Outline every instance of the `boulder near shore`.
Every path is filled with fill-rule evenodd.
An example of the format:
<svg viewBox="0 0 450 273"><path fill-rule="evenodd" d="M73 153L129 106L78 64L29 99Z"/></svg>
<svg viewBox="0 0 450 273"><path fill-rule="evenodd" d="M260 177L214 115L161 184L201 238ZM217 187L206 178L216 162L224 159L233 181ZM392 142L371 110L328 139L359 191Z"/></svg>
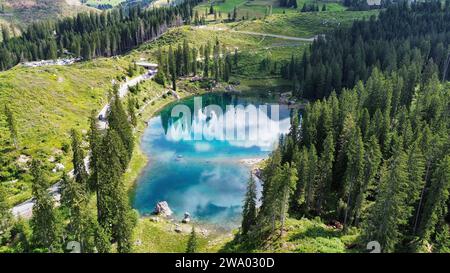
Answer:
<svg viewBox="0 0 450 273"><path fill-rule="evenodd" d="M164 216L171 216L173 213L168 204L166 201L162 201L157 203L154 210L154 214Z"/></svg>

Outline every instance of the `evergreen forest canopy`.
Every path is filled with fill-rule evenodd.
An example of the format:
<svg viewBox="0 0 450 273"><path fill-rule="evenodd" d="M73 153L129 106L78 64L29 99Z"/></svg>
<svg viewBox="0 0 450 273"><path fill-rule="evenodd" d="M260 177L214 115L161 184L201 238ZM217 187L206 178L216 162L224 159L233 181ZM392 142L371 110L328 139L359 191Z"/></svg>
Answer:
<svg viewBox="0 0 450 273"><path fill-rule="evenodd" d="M355 22L351 28L338 30L313 44L309 54L300 61L293 60L285 69L292 73L290 79L298 79L307 97L321 99L307 105L302 118L296 112L293 116L290 133L281 138L279 147L272 154L263 172L263 187L262 204L256 215L254 187L250 181L246 197L240 239L250 248L259 248L269 236L283 233L286 216L311 218L318 217L329 223L342 223L344 232L357 228L361 230L360 248L364 249L369 241L379 241L382 252L398 252L422 251L450 252L449 216L450 162L450 100L448 84L439 82L445 77L449 41L450 13L448 1L443 10L438 2L408 5L404 4L389 7L379 18L364 22Z"/></svg>
<svg viewBox="0 0 450 273"><path fill-rule="evenodd" d="M127 9L116 9L99 13L82 13L74 17L70 17L54 21L48 21L35 23L29 26L20 37L10 37L9 30L3 25L2 30L4 40L0 45L0 70L6 70L21 62L48 59L55 59L67 54L87 60L100 56L111 56L123 53L147 41L154 39L163 33L171 26L189 23L193 14L193 7L201 0L186 0L179 5L145 10L138 5Z"/></svg>
<svg viewBox="0 0 450 273"><path fill-rule="evenodd" d="M412 95L422 72L428 73L427 77L431 76L431 72L436 68L438 72L439 79L449 79L448 69L450 48L450 1L446 1L443 7L439 1L433 1L428 3L406 3L392 4L385 10L380 13L377 20L374 16L365 21L357 21L349 28L339 28L325 36L321 36L313 43L308 52L298 59L294 58L281 69L282 77L293 81L297 96L312 99L322 98L329 95L334 89L339 94L343 88L352 88L360 79L365 83L375 68L388 73L396 72L404 81L402 88L404 90L402 99L404 104L411 103ZM431 70L423 71L427 64Z"/></svg>

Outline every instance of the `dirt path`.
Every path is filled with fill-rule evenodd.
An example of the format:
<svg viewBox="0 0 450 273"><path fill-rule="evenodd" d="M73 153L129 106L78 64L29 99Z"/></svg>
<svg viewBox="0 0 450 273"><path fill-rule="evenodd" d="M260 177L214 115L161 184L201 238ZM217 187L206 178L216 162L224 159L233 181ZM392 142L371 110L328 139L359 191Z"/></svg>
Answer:
<svg viewBox="0 0 450 273"><path fill-rule="evenodd" d="M15 217L20 217L28 219L32 216L32 210L35 202L34 197L24 202L15 206L11 209L12 213ZM120 86L119 91L119 95L121 99L126 96L128 92L128 87L133 86L142 81L146 80L151 79L156 75L156 71L149 71L144 74L129 80ZM51 194L55 201L59 202L60 198L60 184L61 183L57 182L48 189L49 193ZM102 108L99 114L105 116L109 107L109 103ZM99 128L106 128L106 120L98 120ZM89 158L88 156L84 159L86 168L88 168ZM73 175L73 169L68 173L69 177Z"/></svg>
<svg viewBox="0 0 450 273"><path fill-rule="evenodd" d="M275 34L263 33L248 31L243 31L235 30L227 28L213 27L203 26L199 26L196 28L217 31L225 31L250 35L268 37L278 38L287 40L300 41L309 42L313 42L316 38L317 37L307 38L297 37L281 35Z"/></svg>

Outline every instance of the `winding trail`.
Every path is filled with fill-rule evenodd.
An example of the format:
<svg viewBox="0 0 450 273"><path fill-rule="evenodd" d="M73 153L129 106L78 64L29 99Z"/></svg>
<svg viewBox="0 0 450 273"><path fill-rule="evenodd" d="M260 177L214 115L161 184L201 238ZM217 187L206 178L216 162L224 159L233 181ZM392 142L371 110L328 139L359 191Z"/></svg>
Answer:
<svg viewBox="0 0 450 273"><path fill-rule="evenodd" d="M149 70L144 74L140 75L125 82L119 88L119 97L122 98L128 94L129 88L145 80L152 79L156 74L157 70ZM11 210L12 214L16 217L21 217L27 219L31 217L32 213L32 209L35 203L34 197L24 202L15 206ZM51 195L55 201L60 202L60 181L51 186L48 190ZM100 129L106 129L107 124L105 119L98 119L98 125ZM109 108L109 103L103 107L98 116L105 117L107 112ZM84 158L86 169L88 169L89 155ZM73 169L68 174L69 176L73 176Z"/></svg>
<svg viewBox="0 0 450 273"><path fill-rule="evenodd" d="M199 26L196 28L217 31L224 31L238 33L257 36L270 37L283 39L288 40L298 41L309 42L313 42L317 37L317 36L310 38L295 37L291 36L281 35L275 34L263 33L248 31L243 31L235 30L227 28L214 27L204 26Z"/></svg>

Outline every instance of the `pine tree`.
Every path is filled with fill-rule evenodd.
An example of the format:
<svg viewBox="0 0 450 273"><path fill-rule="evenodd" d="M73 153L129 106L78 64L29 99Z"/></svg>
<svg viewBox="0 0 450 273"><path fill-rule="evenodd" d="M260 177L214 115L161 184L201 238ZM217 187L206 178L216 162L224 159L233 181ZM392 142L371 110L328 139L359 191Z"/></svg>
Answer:
<svg viewBox="0 0 450 273"><path fill-rule="evenodd" d="M31 227L33 232L32 235L32 240L35 247L40 248L44 248L50 250L53 248L58 247L59 225L56 214L55 216L54 202L47 189L49 183L43 172L43 168L42 164L39 160L33 159L31 166L31 173L33 177L32 186L32 193L35 199L35 203L32 210Z"/></svg>
<svg viewBox="0 0 450 273"><path fill-rule="evenodd" d="M376 137L372 136L366 144L365 142L364 162L363 175L362 182L360 186L361 187L356 196L355 203L354 215L355 225L358 226L360 222L361 217L363 208L368 201L366 200L369 193L368 190L374 188L376 184L376 177L378 173L382 157L381 151L377 141Z"/></svg>
<svg viewBox="0 0 450 273"><path fill-rule="evenodd" d="M256 222L257 213L256 206L256 183L254 179L252 174L250 172L250 178L247 187L246 197L245 195L242 217L241 234L245 236L250 230L252 226L254 226Z"/></svg>
<svg viewBox="0 0 450 273"><path fill-rule="evenodd" d="M81 53L81 57L85 60L90 60L92 57L91 45L86 38L82 40Z"/></svg>
<svg viewBox="0 0 450 273"><path fill-rule="evenodd" d="M92 111L89 120L90 128L88 133L89 145L90 154L89 161L89 174L90 172L89 181L89 189L92 191L97 191L98 179L98 162L101 156L101 145L102 139L97 123L97 117L95 111Z"/></svg>
<svg viewBox="0 0 450 273"><path fill-rule="evenodd" d="M280 176L281 162L281 152L279 148L272 152L271 156L267 165L263 171L263 186L260 209L257 218L257 225L262 234L270 225L273 232L275 228L275 214L276 208L275 203L277 198L276 196L278 192L277 184L277 180Z"/></svg>
<svg viewBox="0 0 450 273"><path fill-rule="evenodd" d="M128 201L128 196L124 188L123 181L119 186L119 190L118 194L119 198L118 203L117 218L115 227L113 227L113 234L117 242L117 249L119 253L128 253L132 251L132 236L133 230L137 223L137 216L135 212L130 208Z"/></svg>
<svg viewBox="0 0 450 273"><path fill-rule="evenodd" d="M428 193L427 194L419 230L420 237L427 242L435 231L438 223L442 224L443 219L447 214L447 203L449 199L450 179L450 156L446 155L437 167L432 177L432 182Z"/></svg>
<svg viewBox="0 0 450 273"><path fill-rule="evenodd" d="M413 205L411 206L416 206L420 197L421 191L425 185L424 174L425 176L425 161L422 153L419 146L419 141L415 141L407 150L407 168L409 185L408 196L408 204Z"/></svg>
<svg viewBox="0 0 450 273"><path fill-rule="evenodd" d="M355 128L352 133L351 139L349 140L345 150L347 161L347 167L344 174L342 198L340 201L343 207L343 223L345 229L352 224L355 218L355 214L360 213L355 210L357 197L362 194L363 175L364 161L364 147L359 128Z"/></svg>
<svg viewBox="0 0 450 273"><path fill-rule="evenodd" d="M291 125L290 130L288 135L292 138L293 142L293 143L296 147L300 141L301 136L300 131L300 120L299 115L297 111L293 111L292 114Z"/></svg>
<svg viewBox="0 0 450 273"><path fill-rule="evenodd" d="M278 182L281 182L280 189L279 191L282 195L280 206L280 223L281 221L280 230L280 235L283 236L284 232L285 222L289 206L289 199L292 193L294 187L297 182L297 171L295 165L291 166L287 163L284 164L283 169L284 177Z"/></svg>
<svg viewBox="0 0 450 273"><path fill-rule="evenodd" d="M367 109L368 108L364 108L360 119L360 124L361 132L363 139L363 140L367 140L370 130L370 123L371 125L370 119L370 115Z"/></svg>
<svg viewBox="0 0 450 273"><path fill-rule="evenodd" d="M120 158L123 163L123 168L126 168L133 152L134 146L134 138L131 125L128 121L128 116L123 108L122 104L118 95L117 91L116 89L113 99L111 100L108 115L108 123L109 127L117 132L128 154L124 158Z"/></svg>
<svg viewBox="0 0 450 273"><path fill-rule="evenodd" d="M168 64L170 75L171 75L172 87L173 90L176 91L176 78L177 76L175 62L175 56L171 45L169 48L168 60L169 64Z"/></svg>
<svg viewBox="0 0 450 273"><path fill-rule="evenodd" d="M314 145L311 145L311 146L308 152L308 166L307 168L308 172L304 175L306 175L305 184L305 213L309 213L313 206L314 202L316 183L316 177L318 165L318 159L316 149Z"/></svg>
<svg viewBox="0 0 450 273"><path fill-rule="evenodd" d="M293 161L297 167L298 179L296 184L294 188L294 191L291 202L291 210L298 212L303 205L305 201L305 188L306 184L309 165L308 151L304 146L301 151L294 151L293 156Z"/></svg>
<svg viewBox="0 0 450 273"><path fill-rule="evenodd" d="M407 197L408 181L406 159L404 152L397 148L401 145L397 144L395 152L391 158L382 166L379 190L376 202L370 211L369 219L364 231L364 237L369 241L377 241L380 243L382 252L391 252L395 251L398 244L402 239L402 233L399 229L400 226L406 224L410 215L410 207L407 206Z"/></svg>
<svg viewBox="0 0 450 273"><path fill-rule="evenodd" d="M84 186L65 174L64 173L61 182L61 202L62 206L68 209L69 213L68 235L70 236L70 240L74 240L80 243L81 252L93 252L94 246L95 246L93 236L95 235L90 232L92 222L89 221L89 212L88 203L89 197Z"/></svg>
<svg viewBox="0 0 450 273"><path fill-rule="evenodd" d="M192 65L191 63L192 72L193 76L196 76L198 72L198 61L197 63L198 55L198 50L196 48L192 48L191 59Z"/></svg>
<svg viewBox="0 0 450 273"><path fill-rule="evenodd" d="M324 149L320 157L318 171L317 193L316 202L316 210L320 215L322 207L326 197L329 196L331 190L332 176L332 169L334 160L335 142L334 144L333 134L329 131L324 142Z"/></svg>
<svg viewBox="0 0 450 273"><path fill-rule="evenodd" d="M183 43L183 69L184 67L183 75L188 76L191 72L191 62L192 64L191 55L191 50L188 43L186 39L185 39Z"/></svg>
<svg viewBox="0 0 450 273"><path fill-rule="evenodd" d="M192 228L192 230L188 240L186 251L186 253L196 253L198 249L198 245L197 236L194 225Z"/></svg>
<svg viewBox="0 0 450 273"><path fill-rule="evenodd" d="M117 204L119 196L118 188L121 180L122 175L125 170L123 159L124 155L126 158L126 150L117 132L110 128L102 141L101 148L102 152L100 157L97 162L98 177L97 192L98 221L105 230L106 232L111 233L111 228L115 221L117 213Z"/></svg>
<svg viewBox="0 0 450 273"><path fill-rule="evenodd" d="M203 76L204 78L208 78L210 75L209 71L210 63L210 46L209 41L208 43L204 50L204 55L203 72Z"/></svg>
<svg viewBox="0 0 450 273"><path fill-rule="evenodd" d="M131 209L128 202L128 197L126 193L122 178L126 168L127 164L124 165L123 158L127 156L127 151L123 144L119 135L111 126L107 132L106 136L103 138L102 149L103 152L101 158L98 162L98 189L97 193L98 205L98 222L108 237L110 234L112 239L117 242L117 250L122 253L131 251L132 244L131 240L132 232L137 220L135 214Z"/></svg>
<svg viewBox="0 0 450 273"><path fill-rule="evenodd" d="M88 174L86 170L85 163L84 159L85 157L84 153L81 147L81 138L78 132L73 129L72 129L70 134L71 136L71 143L73 155L72 160L73 165L74 169L74 173L75 181L78 183L86 190L89 188L88 181Z"/></svg>
<svg viewBox="0 0 450 273"><path fill-rule="evenodd" d="M135 108L136 102L135 98L130 95L128 97L127 105L128 113L130 120L131 125L133 125L133 127L136 127L137 123L137 120Z"/></svg>
<svg viewBox="0 0 450 273"><path fill-rule="evenodd" d="M18 149L18 138L17 125L15 120L14 115L10 109L6 104L5 106L4 112L5 114L7 123L11 138L12 141L16 149Z"/></svg>

